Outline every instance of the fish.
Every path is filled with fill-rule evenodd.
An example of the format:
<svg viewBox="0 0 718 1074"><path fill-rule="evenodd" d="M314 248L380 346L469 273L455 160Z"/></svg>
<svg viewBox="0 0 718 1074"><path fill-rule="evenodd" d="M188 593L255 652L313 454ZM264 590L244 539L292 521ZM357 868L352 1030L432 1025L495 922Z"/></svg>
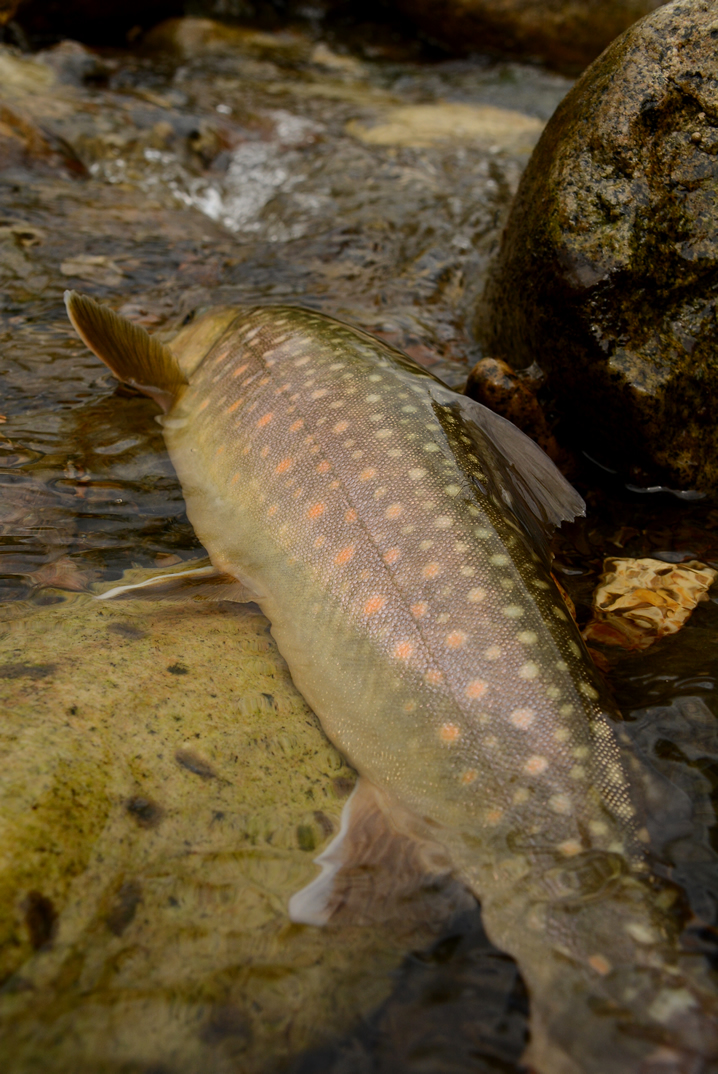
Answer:
<svg viewBox="0 0 718 1074"><path fill-rule="evenodd" d="M714 983L701 956L681 949L673 889L652 872L640 767L551 572L549 540L555 527L584 513L583 500L537 445L506 420L451 388L396 349L323 313L291 306L222 307L203 313L165 344L89 297L66 293L67 314L81 338L118 378L155 399L168 451L182 486L188 517L215 570L263 610L296 686L316 714L324 732L360 774L337 836L317 860L322 872L289 903L292 920L319 927L333 918L342 903L342 883L358 871L391 880L448 871L480 902L486 931L494 943L517 961L530 995L530 1039L524 1060L537 1074L702 1074L718 1061L718 1003Z"/></svg>

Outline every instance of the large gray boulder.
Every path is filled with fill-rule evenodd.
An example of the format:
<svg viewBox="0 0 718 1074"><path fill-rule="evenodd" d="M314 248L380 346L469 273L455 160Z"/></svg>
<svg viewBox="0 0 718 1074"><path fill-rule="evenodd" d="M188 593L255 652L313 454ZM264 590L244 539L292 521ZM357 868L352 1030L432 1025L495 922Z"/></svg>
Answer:
<svg viewBox="0 0 718 1074"><path fill-rule="evenodd" d="M547 374L549 396L579 445L637 481L711 490L718 486L718 343L716 302L718 291L718 3L707 0L677 0L632 27L587 70L550 120L522 179L479 312L477 330L487 353L520 368L537 361Z"/></svg>

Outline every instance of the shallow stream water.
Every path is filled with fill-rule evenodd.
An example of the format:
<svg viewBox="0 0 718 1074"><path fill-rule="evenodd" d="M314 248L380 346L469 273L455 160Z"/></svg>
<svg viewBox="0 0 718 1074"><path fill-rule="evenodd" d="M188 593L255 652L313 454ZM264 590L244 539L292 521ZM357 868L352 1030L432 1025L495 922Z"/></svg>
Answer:
<svg viewBox="0 0 718 1074"><path fill-rule="evenodd" d="M292 302L326 311L391 341L458 388L480 354L467 326L519 177L541 128L571 83L537 67L497 61L420 59L392 41L349 50L314 25L268 34L187 19L153 35L136 51L92 53L69 41L34 57L0 49L0 483L0 690L2 697L0 811L4 848L0 871L0 1060L14 1072L192 1074L201 1070L348 1074L517 1070L526 1034L526 996L513 963L488 944L477 909L452 921L407 919L370 928L307 929L288 923L286 900L316 873L311 859L335 831L354 778L294 689L260 614L250 608L129 602L98 607L87 588L200 555L150 401L121 388L71 332L61 296L67 286L95 295L153 331L169 335L201 308L215 304ZM609 683L641 750L677 789L671 806L681 823L656 868L686 886L687 941L712 956L718 882L713 799L718 775L715 698L718 609L715 597L700 605L683 631L642 654L604 654ZM588 517L556 537L556 570L585 622L604 555L645 556L718 565L718 512L708 502L630 490L577 453L572 476L589 502Z"/></svg>

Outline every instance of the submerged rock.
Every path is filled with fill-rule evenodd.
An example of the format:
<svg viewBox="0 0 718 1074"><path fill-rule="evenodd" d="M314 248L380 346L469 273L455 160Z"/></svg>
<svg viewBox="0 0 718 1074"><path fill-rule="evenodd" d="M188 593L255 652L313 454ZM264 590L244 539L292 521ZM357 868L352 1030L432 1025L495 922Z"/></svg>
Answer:
<svg viewBox="0 0 718 1074"><path fill-rule="evenodd" d="M123 1069L138 1070L170 1063L175 1074L266 1072L287 1056L352 1027L357 1017L384 999L406 948L428 942L433 927L401 907L401 918L360 928L347 922L325 931L290 924L287 899L315 876L314 853L335 834L354 777L300 697L256 607L211 601L101 603L84 594L49 607L5 606L0 624L0 691L3 768L0 797L3 850L0 874L0 1067L14 1072Z"/></svg>
<svg viewBox="0 0 718 1074"><path fill-rule="evenodd" d="M580 68L591 61L617 36L635 21L658 7L662 0L552 0L397 0L397 6L414 19L423 30L437 39L462 52L490 50L535 57L559 67Z"/></svg>
<svg viewBox="0 0 718 1074"><path fill-rule="evenodd" d="M718 432L712 400L718 389L716 353L718 138L718 8L705 0L683 0L666 6L630 30L590 67L550 120L522 180L482 302L477 330L492 354L519 368L536 362L548 373L548 388L578 443L608 466L628 473L636 483L714 489L718 484Z"/></svg>

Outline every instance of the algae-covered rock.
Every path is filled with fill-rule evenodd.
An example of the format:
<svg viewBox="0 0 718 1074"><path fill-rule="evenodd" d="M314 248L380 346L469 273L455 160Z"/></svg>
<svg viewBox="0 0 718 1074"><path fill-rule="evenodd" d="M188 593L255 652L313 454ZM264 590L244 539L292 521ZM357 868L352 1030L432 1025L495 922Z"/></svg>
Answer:
<svg viewBox="0 0 718 1074"><path fill-rule="evenodd" d="M536 57L563 68L584 67L633 22L655 9L663 0L397 0L397 6L416 21L421 28L438 40L462 52L492 50Z"/></svg>
<svg viewBox="0 0 718 1074"><path fill-rule="evenodd" d="M701 0L682 0L664 7L626 33L580 79L547 126L521 182L492 274L487 283L478 328L489 353L519 368L535 361L548 373L548 389L579 444L608 465L629 473L637 483L714 489L718 484L718 432L714 404L718 387L716 316L718 248L718 50L718 5Z"/></svg>
<svg viewBox="0 0 718 1074"><path fill-rule="evenodd" d="M0 1068L19 1072L144 1071L156 1064L176 1072L269 1071L285 1057L351 1027L357 1017L383 999L404 949L429 939L428 928L400 920L365 928L339 924L326 930L293 925L287 915L288 898L316 875L315 853L335 832L355 776L328 742L294 686L256 607L206 601L101 603L83 594L47 607L5 606L0 633L0 698L3 765L0 800L3 851L0 860Z"/></svg>

